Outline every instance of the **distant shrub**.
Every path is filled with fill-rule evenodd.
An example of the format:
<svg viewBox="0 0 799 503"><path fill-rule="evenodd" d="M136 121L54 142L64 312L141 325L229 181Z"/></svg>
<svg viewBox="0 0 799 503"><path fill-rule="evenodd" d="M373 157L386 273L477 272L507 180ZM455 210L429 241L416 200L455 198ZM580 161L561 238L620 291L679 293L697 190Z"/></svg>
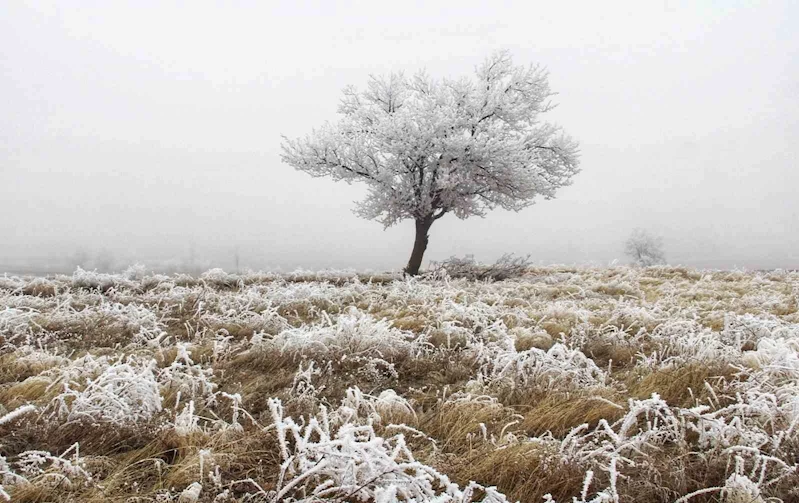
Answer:
<svg viewBox="0 0 799 503"><path fill-rule="evenodd" d="M146 277L147 277L147 268L142 264L137 263L128 267L122 272L122 276L129 280L134 281L140 281Z"/></svg>
<svg viewBox="0 0 799 503"><path fill-rule="evenodd" d="M231 274L226 272L220 268L213 268L201 274L200 279L206 283L217 288L235 288L239 286L241 280L238 275Z"/></svg>
<svg viewBox="0 0 799 503"><path fill-rule="evenodd" d="M662 239L652 235L643 229L635 228L632 233L625 243L625 253L632 261L636 265L646 267L656 265L662 265L666 263L665 252L664 254Z"/></svg>
<svg viewBox="0 0 799 503"><path fill-rule="evenodd" d="M529 256L519 257L509 254L505 254L492 265L478 263L471 254L464 258L452 257L442 262L434 263L429 273L435 276L444 274L453 279L461 278L479 281L487 280L498 281L523 276L531 264Z"/></svg>
<svg viewBox="0 0 799 503"><path fill-rule="evenodd" d="M4 276L0 276L0 290L4 290L13 291L20 289L24 286L26 282L24 279L14 276L2 275Z"/></svg>
<svg viewBox="0 0 799 503"><path fill-rule="evenodd" d="M72 276L72 285L74 288L95 289L104 292L112 288L127 287L131 287L132 283L125 277L117 275L85 270L78 266Z"/></svg>
<svg viewBox="0 0 799 503"><path fill-rule="evenodd" d="M45 297L52 297L57 293L56 284L45 278L37 277L26 284L22 289L22 293L26 295Z"/></svg>

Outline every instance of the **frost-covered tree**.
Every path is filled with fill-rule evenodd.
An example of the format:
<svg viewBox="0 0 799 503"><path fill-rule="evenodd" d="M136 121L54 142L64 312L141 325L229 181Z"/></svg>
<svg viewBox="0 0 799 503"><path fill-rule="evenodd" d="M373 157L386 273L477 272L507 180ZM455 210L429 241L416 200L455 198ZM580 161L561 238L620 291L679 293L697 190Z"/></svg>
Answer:
<svg viewBox="0 0 799 503"><path fill-rule="evenodd" d="M498 52L477 68L473 78L435 80L422 71L411 78L398 74L371 78L365 90L347 87L339 107L340 120L334 124L327 123L303 139L284 139L282 160L290 165L315 177L329 176L336 180L365 182L369 195L358 205L357 212L362 217L378 220L387 228L407 218L416 221L415 244L405 272L418 274L428 242L428 231L434 222L450 212L460 218L479 216L496 207L517 211L530 205L536 196L551 199L559 187L569 184L572 176L578 172L578 148L576 142L561 132L559 127L542 120L542 115L553 108L546 71L537 66L514 66L508 52Z"/></svg>
<svg viewBox="0 0 799 503"><path fill-rule="evenodd" d="M635 264L643 267L667 263L664 255L662 238L654 236L642 229L635 228L625 243L625 253Z"/></svg>

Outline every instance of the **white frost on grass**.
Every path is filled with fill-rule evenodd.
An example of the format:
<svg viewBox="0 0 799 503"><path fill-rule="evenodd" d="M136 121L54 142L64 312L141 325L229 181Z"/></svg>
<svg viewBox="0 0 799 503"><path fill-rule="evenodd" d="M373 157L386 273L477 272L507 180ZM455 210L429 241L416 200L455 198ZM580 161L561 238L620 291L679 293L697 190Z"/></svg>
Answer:
<svg viewBox="0 0 799 503"><path fill-rule="evenodd" d="M18 419L27 414L36 410L36 406L29 404L20 407L0 417L0 425L3 425L7 423L10 423Z"/></svg>
<svg viewBox="0 0 799 503"><path fill-rule="evenodd" d="M745 397L739 397L739 402L716 410L708 406L698 406L690 408L672 407L654 393L651 398L642 400L629 399L628 412L612 425L602 418L594 429L589 429L587 424L576 427L561 440L545 435L527 440L554 447L554 462L577 465L586 468L586 488L590 485L591 474L598 470L609 474L610 485L588 500L585 489L581 498L573 501L595 503L617 501L616 482L621 477L632 477L633 470L639 478L654 468L647 462L651 456L669 445L681 446L695 452L701 452L705 458L725 459L737 468L725 486L711 490L723 494L752 496L755 502L763 489L775 484L798 469L799 465L786 462L791 456L777 440L788 440L786 434L794 436L793 427L778 419L779 408L765 409L759 404L748 402ZM712 492L709 488L684 497L679 501L688 501L692 496Z"/></svg>
<svg viewBox="0 0 799 503"><path fill-rule="evenodd" d="M534 391L573 391L581 388L601 386L606 380L605 374L593 361L580 351L557 342L547 350L533 348L523 351L517 351L512 347L482 353L483 364L475 382L466 386L477 390L478 383L488 388Z"/></svg>
<svg viewBox="0 0 799 503"><path fill-rule="evenodd" d="M388 320L376 320L371 316L352 307L348 311L338 316L334 322L330 317L324 325L307 325L300 328L286 330L263 343L289 354L316 356L375 357L386 359L401 356L413 356L424 349L423 340L410 333L394 328Z"/></svg>
<svg viewBox="0 0 799 503"><path fill-rule="evenodd" d="M120 424L133 424L149 420L162 410L162 399L159 385L154 373L156 362L152 360L139 362L132 358L124 360L118 360L108 366L95 378L88 378L82 389L74 389L69 382L64 382L65 390L54 399L57 414L65 416L67 421L89 418Z"/></svg>
<svg viewBox="0 0 799 503"><path fill-rule="evenodd" d="M78 267L72 276L72 286L76 288L81 288L105 290L116 287L130 288L133 284L126 276L115 274L101 273L94 271L88 271Z"/></svg>
<svg viewBox="0 0 799 503"><path fill-rule="evenodd" d="M210 399L217 386L213 381L213 369L204 367L192 360L188 344L179 342L176 346L177 352L174 361L158 373L158 381L166 390L176 391L178 395L176 407L179 405L181 397L189 397L195 399Z"/></svg>
<svg viewBox="0 0 799 503"><path fill-rule="evenodd" d="M335 411L329 415L323 407L319 415L300 423L285 415L280 401L272 398L269 403L283 461L276 489L268 496L273 501L298 502L310 502L322 500L352 500L388 503L400 502L417 503L434 501L439 502L467 502L476 501L504 503L508 500L493 488L486 488L472 482L463 490L445 475L427 465L416 461L401 433L385 439L376 434L369 418L359 414L357 409L347 406L347 412ZM483 495L481 499L474 499L479 494Z"/></svg>
<svg viewBox="0 0 799 503"><path fill-rule="evenodd" d="M35 478L47 480L54 487L63 486L70 489L76 481L85 484L92 483L92 477L85 468L85 461L80 455L79 444L75 443L60 455L54 455L46 451L26 451L20 454L15 464L19 472L25 474L25 479L17 478L16 483L31 481Z"/></svg>
<svg viewBox="0 0 799 503"><path fill-rule="evenodd" d="M48 413L20 415L30 407L17 408L0 419L1 428L49 428L84 417L111 427L161 425L185 436L199 430L211 436L226 429L245 436L261 426L243 404L268 403L267 396L254 396L252 382L239 383L227 373L258 360L239 357L262 349L266 358L282 353L277 363L298 370L291 385L277 391L291 410L315 410L338 399L342 379L355 379L364 391L351 386L338 407L294 423L282 416L287 441L282 484L272 495L302 500L328 494L332 500L353 494L386 501L457 500L477 487L452 488L431 468L418 465L398 431L426 439L426 422L413 420L414 412L460 407L459 415L470 420L470 407L488 417L474 420L467 435L483 435L485 448L531 447L550 456L546 465L552 474L565 462L586 474L577 502L608 503L643 480L664 484L652 491L674 491L674 482L664 482L663 458L673 450L678 471L691 466L684 459L702 458L719 475L716 488L703 488L682 500L700 496L773 502L795 478L799 428L799 272L696 271L682 268L649 269L557 267L535 268L523 279L492 284L384 276L373 284L353 273L236 274L211 271L202 277L148 275L140 266L117 276L78 270L74 275L43 279L0 277L0 357L11 379L7 393ZM629 402L620 421L601 420L594 426L579 426L560 439L551 434L528 438L506 401L507 392L573 393L600 386L605 392L623 394L652 372L692 370L697 367L719 372L680 398L693 406L678 407L655 396ZM32 468L41 460L46 482L58 479L50 460L35 450L0 458L0 500L10 498L8 487L23 481L16 464L21 459ZM467 386L440 380L441 365L475 378ZM158 370L149 359L169 354L174 347L178 355ZM224 485L201 478L205 500ZM162 411L162 397L178 398L173 409ZM174 501L180 496L164 488L162 501ZM593 358L623 358L597 367ZM248 377L258 384L257 368L247 368Z"/></svg>

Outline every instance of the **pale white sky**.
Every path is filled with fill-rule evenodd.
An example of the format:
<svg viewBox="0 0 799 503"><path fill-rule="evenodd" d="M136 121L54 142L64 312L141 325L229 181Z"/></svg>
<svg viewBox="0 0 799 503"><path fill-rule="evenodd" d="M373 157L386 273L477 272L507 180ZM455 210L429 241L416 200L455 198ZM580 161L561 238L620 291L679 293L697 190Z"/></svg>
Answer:
<svg viewBox="0 0 799 503"><path fill-rule="evenodd" d="M437 77L467 75L494 49L508 48L517 62L546 65L560 105L551 117L582 143L582 171L555 201L543 201L517 214L497 211L482 219L443 218L432 228L428 260L469 253L490 261L504 252L529 253L539 263L623 261L622 243L633 227L642 226L663 236L670 262L709 267L799 267L799 171L799 39L794 26L799 10L797 2L316 2L0 2L0 29L0 265L28 260L57 262L78 249L109 250L124 261L187 257L192 247L197 255L226 267L238 247L244 266L399 268L406 263L414 237L410 222L385 231L380 224L360 219L350 212L363 189L306 176L279 162L280 135L300 136L327 120L333 120L342 87L364 84L369 74L424 68Z"/></svg>

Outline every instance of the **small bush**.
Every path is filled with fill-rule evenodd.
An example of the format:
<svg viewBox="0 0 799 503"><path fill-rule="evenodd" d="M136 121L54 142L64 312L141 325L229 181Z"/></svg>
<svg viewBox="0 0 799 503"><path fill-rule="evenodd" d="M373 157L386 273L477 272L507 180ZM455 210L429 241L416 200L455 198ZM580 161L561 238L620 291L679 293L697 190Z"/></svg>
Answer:
<svg viewBox="0 0 799 503"><path fill-rule="evenodd" d="M625 254L632 260L633 264L644 267L656 265L662 265L666 263L665 252L664 254L662 239L653 235L642 229L636 228L625 243Z"/></svg>
<svg viewBox="0 0 799 503"><path fill-rule="evenodd" d="M478 263L471 254L464 258L452 257L440 263L434 263L430 271L433 276L438 276L445 273L449 278L458 279L462 278L477 281L489 280L494 281L499 281L523 276L531 264L529 256L519 257L509 254L505 254L492 265Z"/></svg>

